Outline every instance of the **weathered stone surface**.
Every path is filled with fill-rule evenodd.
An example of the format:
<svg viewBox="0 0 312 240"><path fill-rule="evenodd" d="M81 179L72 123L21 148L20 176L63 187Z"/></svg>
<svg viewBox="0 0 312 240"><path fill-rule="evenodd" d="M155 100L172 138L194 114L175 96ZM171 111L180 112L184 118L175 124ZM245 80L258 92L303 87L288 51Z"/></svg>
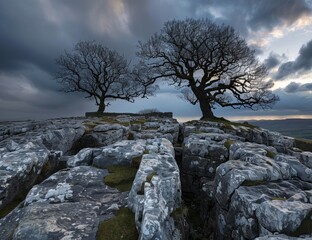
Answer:
<svg viewBox="0 0 312 240"><path fill-rule="evenodd" d="M137 228L139 229L140 235L139 239L179 239L178 233L175 238L171 237L175 234L174 223L170 216L174 209L178 208L181 203L181 190L179 174L179 169L174 158L174 150L172 145L167 139L161 139L158 144L154 144L153 150L155 153L143 155L141 163L128 198L128 205L135 213ZM158 151L154 148L158 147Z"/></svg>
<svg viewBox="0 0 312 240"><path fill-rule="evenodd" d="M291 233L298 229L303 221L312 211L312 204L295 201L275 200L270 201L265 201L257 208L256 213L257 218L259 223L264 227L270 231L273 232ZM310 222L312 225L312 221L310 218Z"/></svg>
<svg viewBox="0 0 312 240"><path fill-rule="evenodd" d="M91 132L89 132L82 137L77 144L81 148L96 148L109 145L122 140L127 139L129 130L129 128L119 124L114 124L104 123L96 126L95 126Z"/></svg>
<svg viewBox="0 0 312 240"><path fill-rule="evenodd" d="M151 117L146 119L146 123L145 121L141 126L141 128L137 127L133 128L132 126L132 131L133 139L137 140L140 139L146 139L165 138L169 140L169 141L173 143L177 143L178 142L179 132L179 124L175 119L161 118L160 118Z"/></svg>
<svg viewBox="0 0 312 240"><path fill-rule="evenodd" d="M129 140L123 140L125 141L118 142L112 145L105 147L101 148L100 152L97 155L93 160L93 166L95 166L101 168L105 168L111 165L131 165L134 158L141 157L143 154L146 148L146 141L142 140L133 141Z"/></svg>
<svg viewBox="0 0 312 240"><path fill-rule="evenodd" d="M228 210L221 209L219 204L218 207L218 218L223 220L218 222L218 239L227 239L231 237L239 239L241 238L252 239L261 235L266 232L269 233L279 232L286 233L284 232L291 233L298 229L301 225L305 217L299 218L304 214L300 212L300 208L306 208L310 209L311 205L308 200L308 193L312 186L312 184L297 180L288 180L286 181L279 181L267 183L263 182L256 182L252 185L242 186L235 190L234 194L231 196ZM282 203L276 209L276 211L269 212L265 208L267 205L271 206L272 202ZM285 227L281 230L277 230L281 226L286 226L288 221L289 223L296 220L296 224L292 224L293 229L287 231ZM292 215L288 209L296 209ZM273 212L276 214L272 217ZM261 224L264 220L265 224ZM298 206L297 209L293 207Z"/></svg>
<svg viewBox="0 0 312 240"><path fill-rule="evenodd" d="M182 187L185 192L194 192L199 193L201 187L200 184L202 177L213 179L215 175L217 167L222 163L228 160L228 150L225 146L225 142L229 139L235 139L235 136L227 134L215 133L218 131L213 131L210 133L206 133L192 134L188 137L184 139L183 147L182 168Z"/></svg>
<svg viewBox="0 0 312 240"><path fill-rule="evenodd" d="M25 199L24 206L18 210L14 210L10 215L0 220L0 234L7 234L2 236L6 236L11 232L12 240L31 239L95 239L97 229L99 222L112 217L114 209L126 205L126 194L121 193L117 190L104 185L103 179L107 174L107 170L103 170L85 166L76 167L66 171L61 171L51 176L39 185L34 186ZM13 218L17 222L10 228L9 224L11 225Z"/></svg>
<svg viewBox="0 0 312 240"><path fill-rule="evenodd" d="M174 155L174 151L169 147L173 145L167 140L165 139L149 139L145 140L126 140L120 141L111 145L100 148L87 148L83 149L75 155L64 158L67 162L67 166L71 167L83 165L91 165L95 166L99 168L106 168L111 165L131 165L135 159L141 158L143 154L150 153L155 153L159 154L168 153Z"/></svg>
<svg viewBox="0 0 312 240"><path fill-rule="evenodd" d="M65 156L64 155L63 160L67 162L67 166L70 167L81 166L85 166L92 165L93 159L101 153L101 149L97 148L85 148L81 150L75 155L71 156Z"/></svg>
<svg viewBox="0 0 312 240"><path fill-rule="evenodd" d="M67 119L60 120L51 120L26 122L16 123L14 122L4 126L7 128L8 136L4 141L0 142L0 147L11 143L9 141L13 141L19 144L24 144L30 142L32 142L50 150L56 150L63 151L64 153L70 150L75 142L84 134L85 130L81 120Z"/></svg>
<svg viewBox="0 0 312 240"><path fill-rule="evenodd" d="M36 145L31 142L27 144L19 145L15 144L14 151L4 151L0 152L0 209L13 200L16 196L20 194L28 191L36 181L42 170L45 165L49 162L50 151L45 148L41 148L40 146Z"/></svg>

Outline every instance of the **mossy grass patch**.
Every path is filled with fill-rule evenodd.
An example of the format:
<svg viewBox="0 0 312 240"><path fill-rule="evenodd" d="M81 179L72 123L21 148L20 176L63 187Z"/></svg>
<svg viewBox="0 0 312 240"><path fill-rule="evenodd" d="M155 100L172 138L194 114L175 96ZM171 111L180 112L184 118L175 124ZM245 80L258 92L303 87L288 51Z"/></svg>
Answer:
<svg viewBox="0 0 312 240"><path fill-rule="evenodd" d="M109 174L104 178L104 183L109 186L112 187L116 188L120 191L122 192L126 191L130 191L137 171L137 168L132 166L122 166L112 165L108 167Z"/></svg>
<svg viewBox="0 0 312 240"><path fill-rule="evenodd" d="M296 147L304 151L308 151L312 152L312 140L304 139L297 138L296 137L295 142Z"/></svg>
<svg viewBox="0 0 312 240"><path fill-rule="evenodd" d="M271 151L267 150L266 156L270 158L274 159L276 155L276 153Z"/></svg>
<svg viewBox="0 0 312 240"><path fill-rule="evenodd" d="M250 124L247 122L242 122L244 123L238 122L232 122L226 119L221 117L222 118L211 118L201 119L204 121L209 121L213 122L222 123L226 126L224 127L230 129L232 128L233 130L233 126L241 126L254 129L254 128L258 128L257 126Z"/></svg>
<svg viewBox="0 0 312 240"><path fill-rule="evenodd" d="M233 140L229 139L228 139L224 142L224 146L229 150L231 146L234 142Z"/></svg>
<svg viewBox="0 0 312 240"><path fill-rule="evenodd" d="M157 172L153 171L153 172L146 176L146 180L142 182L140 190L137 192L137 194L142 195L144 195L144 187L146 182L149 182L150 183L153 177L157 175Z"/></svg>
<svg viewBox="0 0 312 240"><path fill-rule="evenodd" d="M138 238L138 234L135 223L135 217L134 213L132 213L130 209L126 208L120 208L117 212L115 217L112 218L106 221L101 222L99 226L96 238L98 240L137 240Z"/></svg>
<svg viewBox="0 0 312 240"><path fill-rule="evenodd" d="M134 157L132 160L132 161L131 165L136 168L138 169L140 165L143 155L139 155L141 156ZM149 150L144 150L143 154L149 154Z"/></svg>
<svg viewBox="0 0 312 240"><path fill-rule="evenodd" d="M263 185L267 183L266 181L258 180L253 181L249 180L245 180L241 185L242 186L252 186Z"/></svg>

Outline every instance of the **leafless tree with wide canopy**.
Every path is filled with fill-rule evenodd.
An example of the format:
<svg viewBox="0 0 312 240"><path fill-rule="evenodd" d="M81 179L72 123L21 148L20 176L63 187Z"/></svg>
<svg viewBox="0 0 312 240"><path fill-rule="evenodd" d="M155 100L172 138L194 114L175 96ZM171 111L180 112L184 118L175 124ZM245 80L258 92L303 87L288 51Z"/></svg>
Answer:
<svg viewBox="0 0 312 240"><path fill-rule="evenodd" d="M273 85L273 81L267 81L267 71L265 66L259 62L255 56L255 52L249 48L246 42L232 27L224 25L218 25L206 19L187 19L185 20L175 20L166 22L160 32L154 34L147 42L139 42L139 49L137 53L141 60L140 67L140 72L144 72L149 81L155 81L158 79L162 79L166 80L182 89L183 98L194 105L199 103L202 114L202 118L215 118L212 109L217 105L223 107L261 109L270 108L279 98L269 90Z"/></svg>
<svg viewBox="0 0 312 240"><path fill-rule="evenodd" d="M152 85L154 82L149 79L140 77L136 69L130 71L129 66L129 62L121 55L116 52L105 47L100 44L93 41L79 41L71 52L66 52L55 60L58 67L56 78L62 86L62 90L66 92L82 92L87 94L87 98L93 98L98 106L97 112L100 114L104 112L106 106L108 106L110 101L121 99L131 102L133 102L135 97L145 97L149 95L152 95L157 87L156 85Z"/></svg>

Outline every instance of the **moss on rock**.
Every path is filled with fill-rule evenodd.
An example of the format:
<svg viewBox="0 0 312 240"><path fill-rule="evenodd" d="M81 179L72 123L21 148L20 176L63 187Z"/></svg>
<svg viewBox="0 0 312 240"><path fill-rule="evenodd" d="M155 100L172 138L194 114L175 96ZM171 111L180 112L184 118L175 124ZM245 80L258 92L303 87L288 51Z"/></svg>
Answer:
<svg viewBox="0 0 312 240"><path fill-rule="evenodd" d="M127 166L119 166L113 165L108 167L108 170L110 174L105 177L104 179L104 183L109 186L112 187L116 188L120 191L122 192L126 191L130 191L137 171L137 167Z"/></svg>
<svg viewBox="0 0 312 240"><path fill-rule="evenodd" d="M135 217L134 213L132 213L130 209L126 208L120 208L117 212L115 217L112 218L106 221L101 222L99 226L96 238L98 240L134 240L138 239L138 232L136 228L135 221Z"/></svg>

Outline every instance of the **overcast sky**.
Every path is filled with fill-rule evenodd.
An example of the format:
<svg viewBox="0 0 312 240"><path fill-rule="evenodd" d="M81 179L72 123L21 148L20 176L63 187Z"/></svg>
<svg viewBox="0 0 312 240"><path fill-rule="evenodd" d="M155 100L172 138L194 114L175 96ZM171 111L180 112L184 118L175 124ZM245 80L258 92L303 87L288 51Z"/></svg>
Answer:
<svg viewBox="0 0 312 240"><path fill-rule="evenodd" d="M312 115L312 0L193 0L26 0L0 0L0 6L0 120L47 118L65 116L82 116L87 111L95 111L97 108L93 102L84 98L83 94L67 94L59 91L60 85L52 78L56 71L55 58L66 50L70 50L79 40L96 40L126 56L129 60L134 59L138 40L145 40L162 27L164 22L174 19L197 18L208 18L218 23L230 24L245 37L250 46L256 49L259 57L270 70L270 76L275 82L274 90L281 100L269 111L240 111L229 109L216 109L216 115L231 118L250 118L254 116L285 116ZM181 100L176 89L163 85L156 96L148 99L138 99L134 104L116 100L107 110L113 112L135 112L147 108L156 108L162 111L172 111L176 117L195 117L201 115L199 108Z"/></svg>

